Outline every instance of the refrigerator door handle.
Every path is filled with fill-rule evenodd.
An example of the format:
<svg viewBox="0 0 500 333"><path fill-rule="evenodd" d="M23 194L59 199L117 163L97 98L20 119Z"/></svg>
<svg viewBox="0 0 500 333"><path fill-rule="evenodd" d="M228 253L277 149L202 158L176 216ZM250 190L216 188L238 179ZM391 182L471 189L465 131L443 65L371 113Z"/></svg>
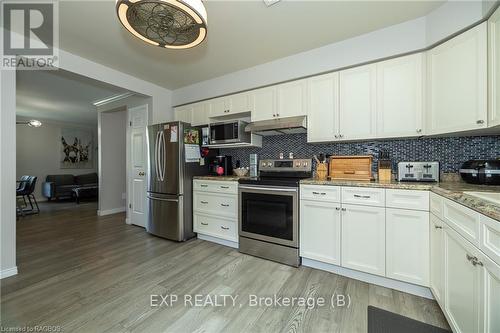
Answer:
<svg viewBox="0 0 500 333"><path fill-rule="evenodd" d="M166 163L165 159L166 155L165 138L164 131L160 132L160 169L161 179L162 183L164 181L165 173L165 169Z"/></svg>
<svg viewBox="0 0 500 333"><path fill-rule="evenodd" d="M159 154L160 142L159 144L160 138L160 133L162 132L158 132L156 133L155 152L155 156L154 154L155 162L154 160L155 164L156 175L157 181L161 181L161 177L159 167Z"/></svg>
<svg viewBox="0 0 500 333"><path fill-rule="evenodd" d="M179 202L179 200L177 199L170 199L154 197L148 195L147 198L153 200L163 201L172 202Z"/></svg>

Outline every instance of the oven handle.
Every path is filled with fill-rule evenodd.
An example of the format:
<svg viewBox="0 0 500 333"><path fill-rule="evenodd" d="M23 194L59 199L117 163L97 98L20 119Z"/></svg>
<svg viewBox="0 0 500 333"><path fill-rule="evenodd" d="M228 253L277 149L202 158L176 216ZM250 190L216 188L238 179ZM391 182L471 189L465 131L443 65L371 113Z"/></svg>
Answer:
<svg viewBox="0 0 500 333"><path fill-rule="evenodd" d="M264 187L256 186L242 186L240 185L239 187L240 189L257 190L271 191L284 192L297 192L297 189L295 188L286 189L284 188Z"/></svg>

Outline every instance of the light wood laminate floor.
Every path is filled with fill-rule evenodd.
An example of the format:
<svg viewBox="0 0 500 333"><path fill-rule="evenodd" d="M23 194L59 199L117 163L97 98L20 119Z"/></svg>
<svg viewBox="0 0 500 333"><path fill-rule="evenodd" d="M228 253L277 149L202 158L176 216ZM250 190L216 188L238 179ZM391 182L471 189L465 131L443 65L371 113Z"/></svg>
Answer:
<svg viewBox="0 0 500 333"><path fill-rule="evenodd" d="M89 204L73 209L43 213L38 216L31 216L18 221L17 254L19 275L1 280L1 323L3 327L44 325L59 326L66 332L289 332L367 332L367 306L372 305L438 326L449 328L437 304L433 301L306 267L294 268L241 254L236 250L201 240L177 243L150 236L141 228L124 224L124 214L101 217L95 216L95 205ZM350 306L333 309L329 306L311 309L300 306L278 307L249 307L249 294L261 296L298 296L330 298L332 294L350 295ZM214 307L185 307L183 301L184 295L238 295L236 306ZM150 307L151 294L176 294L181 299L173 306Z"/></svg>

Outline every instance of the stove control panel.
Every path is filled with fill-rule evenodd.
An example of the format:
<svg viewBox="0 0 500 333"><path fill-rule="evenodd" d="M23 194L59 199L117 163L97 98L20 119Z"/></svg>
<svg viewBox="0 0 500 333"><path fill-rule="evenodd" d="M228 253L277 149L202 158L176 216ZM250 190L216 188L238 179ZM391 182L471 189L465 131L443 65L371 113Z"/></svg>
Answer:
<svg viewBox="0 0 500 333"><path fill-rule="evenodd" d="M267 160L261 160L259 166L261 171L279 171L277 172L284 171L282 172L291 171L301 171L312 172L312 159L279 159L277 160L269 159Z"/></svg>

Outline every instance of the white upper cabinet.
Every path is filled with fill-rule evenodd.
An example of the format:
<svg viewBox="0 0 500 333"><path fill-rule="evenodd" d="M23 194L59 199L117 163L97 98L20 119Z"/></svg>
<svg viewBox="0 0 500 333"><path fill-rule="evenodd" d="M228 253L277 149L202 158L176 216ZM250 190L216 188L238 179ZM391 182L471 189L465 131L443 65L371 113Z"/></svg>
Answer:
<svg viewBox="0 0 500 333"><path fill-rule="evenodd" d="M305 104L306 100L306 80L299 80L277 85L277 108L276 117L280 118L306 115L306 108Z"/></svg>
<svg viewBox="0 0 500 333"><path fill-rule="evenodd" d="M250 103L250 94L246 92L233 95L218 98L208 101L210 106L210 111L209 113L210 117L216 117L232 115L241 113L246 112L250 112L251 108Z"/></svg>
<svg viewBox="0 0 500 333"><path fill-rule="evenodd" d="M194 103L189 105L174 108L174 120L176 121L180 121L190 123L192 122L192 116L194 107Z"/></svg>
<svg viewBox="0 0 500 333"><path fill-rule="evenodd" d="M428 79L427 84L427 111L428 129L429 134L440 134L478 129L487 127L487 26L485 22L428 51L427 62Z"/></svg>
<svg viewBox="0 0 500 333"><path fill-rule="evenodd" d="M209 115L210 107L208 103L209 102L201 102L193 105L192 110L192 119L191 124L194 126L207 125L209 122Z"/></svg>
<svg viewBox="0 0 500 333"><path fill-rule="evenodd" d="M339 77L338 73L333 73L314 77L308 79L307 102L307 128L308 142L319 142L330 141L338 137L339 131Z"/></svg>
<svg viewBox="0 0 500 333"><path fill-rule="evenodd" d="M495 126L500 125L500 51L500 8L498 8L488 21L489 49L489 108L489 126Z"/></svg>
<svg viewBox="0 0 500 333"><path fill-rule="evenodd" d="M349 69L340 72L340 115L339 119L340 131L339 138L347 140L372 138L376 137L376 64L370 64Z"/></svg>
<svg viewBox="0 0 500 333"><path fill-rule="evenodd" d="M277 111L276 94L276 86L271 86L273 87L268 87L259 89L252 91L252 107L251 120L254 121L266 120L276 118Z"/></svg>
<svg viewBox="0 0 500 333"><path fill-rule="evenodd" d="M383 138L413 136L418 136L423 134L423 70L424 54L418 53L377 63L377 136Z"/></svg>

